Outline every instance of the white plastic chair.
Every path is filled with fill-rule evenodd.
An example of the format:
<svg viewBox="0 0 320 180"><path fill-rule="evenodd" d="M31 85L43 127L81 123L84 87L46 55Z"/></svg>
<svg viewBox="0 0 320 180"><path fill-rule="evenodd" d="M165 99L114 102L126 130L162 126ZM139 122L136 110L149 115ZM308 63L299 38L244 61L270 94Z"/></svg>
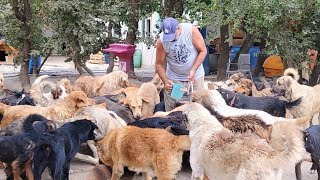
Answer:
<svg viewBox="0 0 320 180"><path fill-rule="evenodd" d="M227 66L226 75L229 80L230 75L241 72L241 73L246 74L247 72L250 76L251 80L252 80L251 66L250 59L250 54L240 54L239 56L238 63L232 63L230 59L229 60L228 64L227 62ZM232 64L237 65L237 69L236 70L232 70L230 69Z"/></svg>

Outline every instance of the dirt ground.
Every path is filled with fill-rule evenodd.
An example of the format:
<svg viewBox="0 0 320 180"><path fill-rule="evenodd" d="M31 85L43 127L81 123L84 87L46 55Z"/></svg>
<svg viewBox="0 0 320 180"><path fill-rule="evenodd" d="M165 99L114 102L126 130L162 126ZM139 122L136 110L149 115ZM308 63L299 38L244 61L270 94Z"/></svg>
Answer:
<svg viewBox="0 0 320 180"><path fill-rule="evenodd" d="M39 74L46 74L50 75L52 80L56 81L61 78L66 77L70 79L73 82L76 78L78 76L71 62L65 63L64 61L66 57L57 56L53 56L48 59L48 62L43 66L43 70ZM9 89L16 90L21 90L21 85L18 77L19 67L14 69L14 66L3 63L0 66L0 72L3 72L5 77L5 84ZM93 165L87 163L74 160L71 164L72 173L70 173L70 180L85 180L89 178L87 176L94 167ZM146 67L144 68L135 69L136 74L138 78L136 79L130 79L130 82L140 84L144 81L149 81L153 75L154 71L153 67ZM308 180L317 179L317 176L314 174L309 174L309 170L312 164L308 162L304 162L302 165L302 180ZM293 164L289 164L284 168L283 177L284 180L291 180L295 179L294 166ZM89 64L88 62L87 66L96 74L104 74L106 69L108 65L104 64ZM190 179L191 175L190 167L184 166L181 171L177 174L176 180L185 180ZM131 173L127 171L122 179L127 180L136 179L134 180L142 179L141 175L135 176L133 177L134 173ZM51 179L49 175L47 169L43 175L43 180ZM3 170L0 169L0 180L4 180L5 176ZM83 145L82 150L87 152L87 147ZM214 79L214 77L206 77L206 79ZM33 82L35 78L31 77L31 82ZM116 69L117 67L113 68Z"/></svg>

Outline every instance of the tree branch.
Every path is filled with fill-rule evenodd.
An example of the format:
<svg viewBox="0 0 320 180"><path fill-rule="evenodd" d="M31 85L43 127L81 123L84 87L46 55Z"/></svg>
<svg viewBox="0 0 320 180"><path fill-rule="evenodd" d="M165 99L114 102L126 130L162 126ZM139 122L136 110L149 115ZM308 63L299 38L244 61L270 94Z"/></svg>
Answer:
<svg viewBox="0 0 320 180"><path fill-rule="evenodd" d="M25 18L19 9L19 4L18 0L13 0L13 9L15 13L15 15L19 21L20 20L21 22L25 22L26 19Z"/></svg>

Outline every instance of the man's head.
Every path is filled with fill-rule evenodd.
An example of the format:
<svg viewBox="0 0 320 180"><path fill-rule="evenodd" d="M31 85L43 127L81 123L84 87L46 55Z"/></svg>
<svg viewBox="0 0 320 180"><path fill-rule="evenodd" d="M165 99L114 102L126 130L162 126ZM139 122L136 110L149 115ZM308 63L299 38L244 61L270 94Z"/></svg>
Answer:
<svg viewBox="0 0 320 180"><path fill-rule="evenodd" d="M177 30L179 29L179 23L176 19L169 17L167 18L165 18L162 22L161 29L163 33L163 41L172 41L177 40L179 33Z"/></svg>

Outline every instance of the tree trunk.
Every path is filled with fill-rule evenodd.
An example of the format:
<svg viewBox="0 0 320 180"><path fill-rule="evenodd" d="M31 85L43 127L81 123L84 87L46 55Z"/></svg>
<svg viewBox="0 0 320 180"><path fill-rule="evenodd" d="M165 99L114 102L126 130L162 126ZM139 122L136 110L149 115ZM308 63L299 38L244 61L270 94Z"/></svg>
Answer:
<svg viewBox="0 0 320 180"><path fill-rule="evenodd" d="M31 50L31 45L30 38L31 30L30 26L31 16L31 11L30 2L29 0L17 1L19 0L14 0L12 1L13 5L13 9L15 13L16 18L20 21L22 22L20 27L22 32L23 32L23 38L22 36L23 41L22 54L23 59L21 63L21 67L19 75L19 78L23 89L27 92L29 92L30 86L30 81L28 73L29 61L29 54Z"/></svg>
<svg viewBox="0 0 320 180"><path fill-rule="evenodd" d="M108 74L112 72L114 67L114 62L115 56L111 53L109 53L109 65L106 72Z"/></svg>
<svg viewBox="0 0 320 180"><path fill-rule="evenodd" d="M246 37L246 38L243 45L240 48L236 55L232 61L232 62L237 63L238 61L239 55L242 54L247 54L254 43L255 39L255 35L253 34L248 34Z"/></svg>
<svg viewBox="0 0 320 180"><path fill-rule="evenodd" d="M229 42L225 41L229 39L229 27L228 25L224 25L220 27L220 31L221 47L221 53L219 57L218 64L218 70L217 79L218 81L225 80L226 76L227 63L229 58Z"/></svg>
<svg viewBox="0 0 320 180"><path fill-rule="evenodd" d="M41 64L38 70L38 75L40 72L42 67L45 63L51 54L52 54L53 48L50 48L48 53Z"/></svg>
<svg viewBox="0 0 320 180"><path fill-rule="evenodd" d="M267 56L263 54L263 50L265 49L266 45L266 40L265 38L261 38L260 41L259 46L261 51L258 57L258 61L255 68L252 73L252 76L256 76L255 77L259 75L259 73L263 70L263 66L262 68L264 62L267 57Z"/></svg>
<svg viewBox="0 0 320 180"><path fill-rule="evenodd" d="M106 74L108 74L112 72L114 67L114 60L115 56L113 54L109 53L109 65L106 71ZM110 43L113 43L111 39L112 39L112 34L113 22L109 22L108 26L107 30L108 28L108 38L110 39ZM106 47L109 47L109 43L108 46Z"/></svg>
<svg viewBox="0 0 320 180"><path fill-rule="evenodd" d="M130 8L129 7L128 20L128 30L127 37L125 43L128 44L134 45L136 41L136 35L138 31L139 13L139 6L140 0L129 0ZM130 68L128 71L128 73L129 77L134 78L135 78L133 61L133 57L130 61Z"/></svg>
<svg viewBox="0 0 320 180"><path fill-rule="evenodd" d="M163 18L170 17L181 17L183 13L184 8L183 7L183 0L164 0L164 4L162 16Z"/></svg>
<svg viewBox="0 0 320 180"><path fill-rule="evenodd" d="M310 76L309 82L309 86L314 86L318 84L319 75L320 71L320 63L319 61L320 59L318 55L317 62L318 62L314 68L311 75Z"/></svg>
<svg viewBox="0 0 320 180"><path fill-rule="evenodd" d="M85 71L89 73L92 76L94 76L93 72L87 67L86 68L85 62L82 62L82 59L80 53L81 49L79 41L77 39L79 38L75 36L74 38L73 36L73 42L71 44L72 48L74 51L74 55L72 59L75 65L75 67L79 73L81 75L85 74Z"/></svg>

